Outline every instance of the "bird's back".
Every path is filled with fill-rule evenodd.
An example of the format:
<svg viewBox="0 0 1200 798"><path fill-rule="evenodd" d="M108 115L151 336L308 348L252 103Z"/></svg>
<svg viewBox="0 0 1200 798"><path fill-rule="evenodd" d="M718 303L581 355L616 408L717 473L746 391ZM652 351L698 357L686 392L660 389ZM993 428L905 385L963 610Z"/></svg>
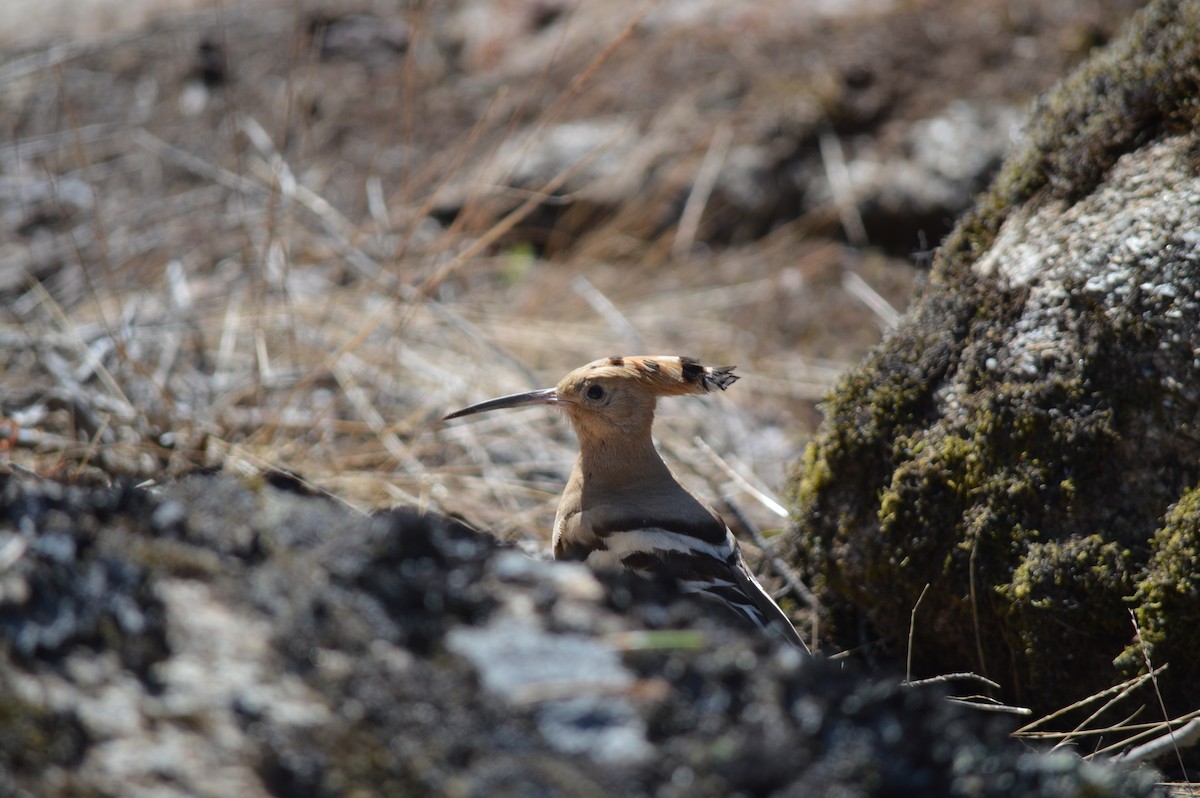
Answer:
<svg viewBox="0 0 1200 798"><path fill-rule="evenodd" d="M758 582L744 561L737 541L719 515L672 478L651 485L633 484L626 490L590 490L578 465L557 512L554 535L554 558L582 561L599 569L626 568L643 574L665 576L674 580L685 590L719 600L760 628L776 629L798 647L804 647L790 620Z"/></svg>

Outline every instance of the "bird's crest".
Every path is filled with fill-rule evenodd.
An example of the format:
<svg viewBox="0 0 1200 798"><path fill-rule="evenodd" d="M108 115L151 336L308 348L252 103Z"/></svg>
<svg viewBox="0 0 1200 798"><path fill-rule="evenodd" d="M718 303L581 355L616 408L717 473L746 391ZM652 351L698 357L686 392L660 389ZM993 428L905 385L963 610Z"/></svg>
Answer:
<svg viewBox="0 0 1200 798"><path fill-rule="evenodd" d="M677 395L706 393L717 389L724 390L740 378L732 373L734 366L704 366L694 358L674 356L614 356L589 363L569 375L567 379L611 378L635 380L658 395Z"/></svg>

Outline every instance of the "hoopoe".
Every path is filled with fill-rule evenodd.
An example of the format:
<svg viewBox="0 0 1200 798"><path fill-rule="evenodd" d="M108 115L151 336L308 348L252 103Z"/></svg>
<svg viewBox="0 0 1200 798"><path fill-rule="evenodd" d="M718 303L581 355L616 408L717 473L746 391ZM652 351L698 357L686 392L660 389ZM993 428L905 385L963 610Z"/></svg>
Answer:
<svg viewBox="0 0 1200 798"><path fill-rule="evenodd" d="M553 531L554 559L582 561L596 568L620 568L672 577L686 590L720 600L762 629L775 629L797 647L806 648L789 619L759 583L742 558L739 544L719 514L680 484L656 451L650 434L658 397L722 391L738 379L731 367L707 367L690 358L670 356L637 356L600 359L568 373L555 387L493 399L450 413L445 420L497 409L549 404L566 410L581 448L558 508Z"/></svg>

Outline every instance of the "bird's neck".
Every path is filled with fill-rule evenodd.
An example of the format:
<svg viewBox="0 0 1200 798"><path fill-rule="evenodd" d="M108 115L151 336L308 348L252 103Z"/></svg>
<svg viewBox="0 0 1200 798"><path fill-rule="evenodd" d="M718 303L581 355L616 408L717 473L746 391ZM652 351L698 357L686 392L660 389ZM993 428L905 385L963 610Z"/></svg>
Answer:
<svg viewBox="0 0 1200 798"><path fill-rule="evenodd" d="M647 487L665 482L674 483L674 478L654 446L648 429L643 433L625 436L607 436L597 439L580 436L580 453L576 463L577 476L591 488L608 491L625 489L634 486Z"/></svg>
<svg viewBox="0 0 1200 798"><path fill-rule="evenodd" d="M556 517L553 543L555 558L586 560L593 552L606 550L602 531L618 521L626 528L631 519L645 526L655 526L653 522L676 518L681 513L692 520L691 507L707 512L678 482L657 452L648 429L642 435L613 435L611 430L601 438L589 437L585 431L580 431L580 453L559 505Z"/></svg>

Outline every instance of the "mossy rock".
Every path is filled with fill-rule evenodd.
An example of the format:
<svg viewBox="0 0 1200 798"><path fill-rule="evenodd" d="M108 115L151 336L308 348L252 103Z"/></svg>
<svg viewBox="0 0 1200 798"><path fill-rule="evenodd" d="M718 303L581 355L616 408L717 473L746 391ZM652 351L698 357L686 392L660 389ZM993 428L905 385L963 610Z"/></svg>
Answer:
<svg viewBox="0 0 1200 798"><path fill-rule="evenodd" d="M1132 608L1158 660L1169 659L1178 702L1200 678L1197 650L1197 482L1200 470L1200 111L1200 2L1156 2L1136 16L1124 36L1096 55L1037 104L1024 146L1010 155L993 185L942 246L925 289L903 321L830 398L824 427L790 477L793 554L825 602L823 630L839 648L860 647L903 661L912 624L913 675L971 669L1003 682L1009 698L1041 708L1057 707L1114 683L1145 662L1125 653L1133 638Z"/></svg>
<svg viewBox="0 0 1200 798"><path fill-rule="evenodd" d="M1184 495L1168 514L1165 524L1152 539L1153 555L1134 597L1135 617L1138 623L1139 639L1130 644L1118 662L1128 668L1140 668L1147 658L1156 663L1170 662L1173 670L1195 661L1200 645L1200 484ZM1172 674L1169 681L1173 683L1177 678Z"/></svg>

